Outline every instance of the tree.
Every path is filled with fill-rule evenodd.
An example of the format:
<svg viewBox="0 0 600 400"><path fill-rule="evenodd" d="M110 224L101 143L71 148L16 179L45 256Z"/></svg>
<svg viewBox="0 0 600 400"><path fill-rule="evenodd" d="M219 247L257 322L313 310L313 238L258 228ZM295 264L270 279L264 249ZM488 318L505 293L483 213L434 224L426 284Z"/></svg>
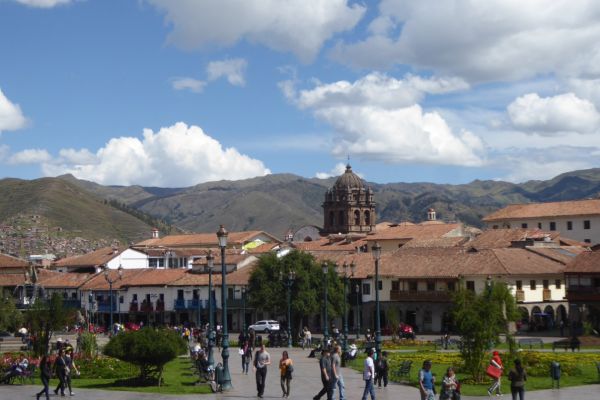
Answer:
<svg viewBox="0 0 600 400"><path fill-rule="evenodd" d="M16 307L13 299L8 293L3 291L0 295L0 330L4 331L15 332L19 329L22 324L23 319L20 311Z"/></svg>
<svg viewBox="0 0 600 400"><path fill-rule="evenodd" d="M324 282L322 269L311 254L299 251L293 251L283 257L279 258L274 254L267 254L260 257L258 264L250 276L248 298L249 304L255 308L271 312L276 315L285 315L287 311L287 298L286 287L283 282L289 271L293 270L296 274L291 290L291 299L292 325L295 332L300 330L303 317L323 313L323 302ZM328 317L333 318L342 314L343 308L343 283L335 271L334 264L328 262Z"/></svg>
<svg viewBox="0 0 600 400"><path fill-rule="evenodd" d="M155 382L159 387L162 383L162 376L165 364L187 351L186 343L176 332L164 329L158 330L150 328L145 328L137 331L133 331L122 333L112 337L108 343L104 348L104 354L111 357L134 364L139 367L140 371L139 379L142 383Z"/></svg>
<svg viewBox="0 0 600 400"><path fill-rule="evenodd" d="M62 296L55 292L50 299L38 298L32 306L25 314L25 323L34 339L33 346L33 351L35 355L42 356L49 353L50 345L50 341L55 331L62 330L76 320L74 310L65 308L63 302Z"/></svg>
<svg viewBox="0 0 600 400"><path fill-rule="evenodd" d="M453 313L457 329L462 338L461 355L465 365L466 372L470 374L475 381L481 382L485 368L487 353L492 344L499 341L499 335L507 332L508 321L515 321L518 317L515 300L505 284L490 282L485 291L479 294L461 287L454 295L454 308Z"/></svg>

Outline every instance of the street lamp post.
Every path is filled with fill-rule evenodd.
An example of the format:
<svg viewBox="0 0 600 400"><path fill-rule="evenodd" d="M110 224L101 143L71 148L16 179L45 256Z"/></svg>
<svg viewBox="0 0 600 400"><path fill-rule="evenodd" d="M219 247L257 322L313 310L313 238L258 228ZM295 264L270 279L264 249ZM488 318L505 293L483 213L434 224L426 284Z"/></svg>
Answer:
<svg viewBox="0 0 600 400"><path fill-rule="evenodd" d="M344 286L343 309L343 321L342 344L342 348L344 355L347 351L348 326L347 309L347 290L349 279L354 275L355 269L355 265L354 261L350 266L344 261L341 271L338 265L338 274L343 274L342 277ZM342 359L343 366L345 366L345 358Z"/></svg>
<svg viewBox="0 0 600 400"><path fill-rule="evenodd" d="M222 224L217 232L217 236L221 253L222 282L221 287L222 316L223 332L222 346L223 346L222 354L223 368L223 377L222 390L228 390L232 389L231 378L228 365L229 352L229 348L227 314L227 292L226 275L225 252L227 244L227 239L228 233Z"/></svg>
<svg viewBox="0 0 600 400"><path fill-rule="evenodd" d="M327 305L328 301L328 272L329 268L327 263L322 263L322 270L324 277L324 322L323 335L324 345L326 344L329 338L328 325L328 309Z"/></svg>
<svg viewBox="0 0 600 400"><path fill-rule="evenodd" d="M379 266L381 255L381 246L376 241L372 248L373 257L375 262L375 275L376 313L376 322L375 343L377 355L379 360L381 353L381 348L382 340L381 335L380 312L379 285Z"/></svg>
<svg viewBox="0 0 600 400"><path fill-rule="evenodd" d="M287 275L284 279L284 283L286 287L287 291L287 325L288 343L288 347L291 348L292 346L291 320L291 290L293 283L295 279L295 271L290 270Z"/></svg>
<svg viewBox="0 0 600 400"><path fill-rule="evenodd" d="M357 309L356 326L357 330L356 331L356 339L360 339L360 320L361 318L359 298L360 294L360 283L357 283L355 288L356 298L356 311Z"/></svg>
<svg viewBox="0 0 600 400"><path fill-rule="evenodd" d="M110 277L109 272L109 268L104 268L104 276L109 285L110 308L110 321L109 332L112 332L113 326L113 283L118 280L122 279L123 268L120 264L117 269L118 273L118 277L114 279Z"/></svg>
<svg viewBox="0 0 600 400"><path fill-rule="evenodd" d="M247 339L247 335L246 328L247 324L246 323L246 287L242 287L241 291L242 295L242 300L243 316L243 320L242 331L245 338Z"/></svg>
<svg viewBox="0 0 600 400"><path fill-rule="evenodd" d="M209 294L208 305L209 321L208 344L208 360L209 365L214 366L213 345L214 347L214 322L213 311L212 280L212 272L214 265L214 257L211 250L209 250L207 256L207 268L209 276Z"/></svg>

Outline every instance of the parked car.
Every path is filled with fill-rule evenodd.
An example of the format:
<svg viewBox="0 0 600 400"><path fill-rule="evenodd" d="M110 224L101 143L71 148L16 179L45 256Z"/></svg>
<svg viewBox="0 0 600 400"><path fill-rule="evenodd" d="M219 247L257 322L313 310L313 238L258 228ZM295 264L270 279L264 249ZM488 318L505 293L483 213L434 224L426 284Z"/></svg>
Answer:
<svg viewBox="0 0 600 400"><path fill-rule="evenodd" d="M250 328L256 332L266 332L277 331L280 329L279 322L278 322L274 320L261 320L249 326L249 330Z"/></svg>
<svg viewBox="0 0 600 400"><path fill-rule="evenodd" d="M410 324L400 323L399 326L398 333L400 338L416 339L415 338L416 336L413 328Z"/></svg>

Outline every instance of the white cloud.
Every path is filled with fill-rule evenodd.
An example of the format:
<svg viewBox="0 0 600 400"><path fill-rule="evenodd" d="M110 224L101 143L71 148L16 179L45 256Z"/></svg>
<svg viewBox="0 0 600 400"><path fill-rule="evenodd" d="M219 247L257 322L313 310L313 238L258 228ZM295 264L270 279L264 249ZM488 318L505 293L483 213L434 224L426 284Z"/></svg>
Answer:
<svg viewBox="0 0 600 400"><path fill-rule="evenodd" d="M340 176L341 175L345 172L346 166L344 163L337 163L332 169L330 172L317 172L314 177L321 179L325 179L336 176Z"/></svg>
<svg viewBox="0 0 600 400"><path fill-rule="evenodd" d="M207 67L208 80L212 81L220 78L225 77L231 85L238 86L245 86L245 80L244 75L247 64L246 60L239 58L235 59L229 59L221 61L214 61L209 63Z"/></svg>
<svg viewBox="0 0 600 400"><path fill-rule="evenodd" d="M516 98L507 108L509 117L516 128L545 135L554 135L564 132L593 133L598 131L600 124L600 114L590 101L578 98L575 94L571 93L562 94L551 97L541 97L535 92Z"/></svg>
<svg viewBox="0 0 600 400"><path fill-rule="evenodd" d="M23 128L26 124L27 121L23 114L19 105L11 102L3 93L0 88L0 132L4 130L15 130Z"/></svg>
<svg viewBox="0 0 600 400"><path fill-rule="evenodd" d="M94 181L102 184L141 185L171 187L182 187L209 181L225 179L241 179L265 175L271 173L261 161L239 153L235 148L223 148L219 142L208 135L198 126L190 126L180 122L172 126L161 128L157 133L149 129L144 130L142 139L135 137L121 137L112 139L91 158L85 149L78 152L72 149L65 149L61 154L61 159L51 161L42 165L44 173L51 176L70 173L79 178Z"/></svg>
<svg viewBox="0 0 600 400"><path fill-rule="evenodd" d="M180 77L176 78L173 78L171 81L173 89L178 90L189 90L195 93L201 93L206 85L206 82L192 78L188 77Z"/></svg>
<svg viewBox="0 0 600 400"><path fill-rule="evenodd" d="M72 0L14 0L19 3L30 7L39 8L52 8L59 5L63 5L68 4L72 2Z"/></svg>
<svg viewBox="0 0 600 400"><path fill-rule="evenodd" d="M542 0L492 0L476 2L469 0L458 0L443 2L436 0L383 0L379 6L379 16L371 22L369 35L363 40L338 44L332 54L335 59L357 66L372 68L390 67L399 64L430 70L442 74L463 77L471 82L516 80L552 73L563 76L600 76L600 2L563 0L546 1Z"/></svg>
<svg viewBox="0 0 600 400"><path fill-rule="evenodd" d="M231 46L242 40L263 45L275 50L293 53L304 62L312 61L326 41L338 33L353 29L366 11L366 7L357 4L349 5L347 0L289 0L285 1L275 0L248 1L232 0L177 1L167 0L146 0L166 13L165 19L173 29L169 36L169 41L184 49L195 49L217 45L222 46Z"/></svg>
<svg viewBox="0 0 600 400"><path fill-rule="evenodd" d="M289 83L280 85L284 93L300 108L312 110L316 117L326 122L335 129L337 136L332 151L335 156L353 155L360 158L393 163L405 163L410 162L470 166L482 165L483 161L484 146L480 139L469 131L464 131L459 134L455 134L438 112L424 112L420 105L416 104L427 92L439 92L463 89L465 85L462 81L432 78L430 80L408 76L405 80L398 80L379 74L371 74L353 83L343 81L327 84L320 84L311 90L303 90L298 93Z"/></svg>
<svg viewBox="0 0 600 400"><path fill-rule="evenodd" d="M53 159L46 149L27 149L22 151L15 153L8 158L7 163L13 165L36 164L47 162Z"/></svg>

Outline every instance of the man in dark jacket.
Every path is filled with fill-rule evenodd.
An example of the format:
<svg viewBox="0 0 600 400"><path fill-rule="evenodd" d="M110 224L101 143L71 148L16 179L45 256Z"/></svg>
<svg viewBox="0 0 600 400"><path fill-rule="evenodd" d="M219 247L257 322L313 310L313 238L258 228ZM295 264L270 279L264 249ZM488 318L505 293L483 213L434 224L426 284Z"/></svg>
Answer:
<svg viewBox="0 0 600 400"><path fill-rule="evenodd" d="M322 355L319 363L323 387L317 395L313 397L313 400L319 400L323 395L327 394L327 400L333 400L333 393L336 383L336 372L333 365L328 347L322 350Z"/></svg>

